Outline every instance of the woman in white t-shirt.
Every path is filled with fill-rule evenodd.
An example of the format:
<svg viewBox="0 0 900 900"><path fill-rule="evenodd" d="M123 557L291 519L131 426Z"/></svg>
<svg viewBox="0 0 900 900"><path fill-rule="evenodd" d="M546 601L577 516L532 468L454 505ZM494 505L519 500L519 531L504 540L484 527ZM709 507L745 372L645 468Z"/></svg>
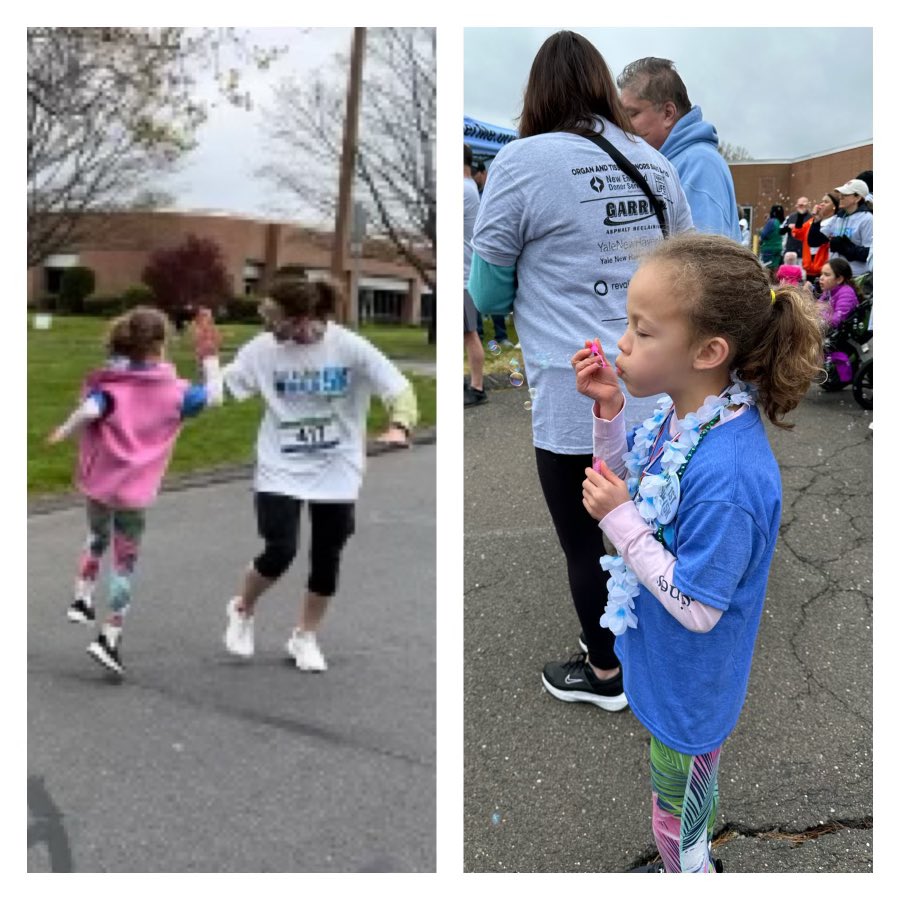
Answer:
<svg viewBox="0 0 900 900"><path fill-rule="evenodd" d="M259 394L266 407L258 432L254 484L258 530L265 547L247 568L239 592L227 605L226 649L237 656L250 657L254 651L254 612L259 596L287 571L296 553L301 509L306 502L311 523L310 570L306 592L300 604L299 621L286 645L300 670L322 671L327 667L315 637L329 601L336 590L342 549L354 530L354 511L365 465L367 412L371 393L379 395L391 413L391 426L380 440L405 446L418 414L413 388L392 362L367 340L331 320L337 307L337 292L329 282L310 282L296 275L277 277L262 310L268 329L241 347L233 361L221 370L225 388L237 401Z"/></svg>
<svg viewBox="0 0 900 900"><path fill-rule="evenodd" d="M634 133L619 99L612 74L599 51L584 36L564 31L548 37L532 63L519 124L519 138L503 147L493 161L476 220L468 290L482 314L514 313L529 385L535 393L532 405L533 442L541 487L567 561L570 589L582 628L582 654L565 663L548 663L542 675L563 699L589 702L608 710L622 709L626 702L611 633L598 626L607 577L597 562L604 552L601 533L582 505L582 481L593 459L589 404L576 390L569 359L590 338L599 337L601 346L614 347L626 328L626 292L641 253L662 240L662 230L650 198L591 137L600 133L643 177L656 200L662 202L669 234L692 228L691 213L674 168L666 158ZM628 399L629 427L651 415L657 398Z"/></svg>

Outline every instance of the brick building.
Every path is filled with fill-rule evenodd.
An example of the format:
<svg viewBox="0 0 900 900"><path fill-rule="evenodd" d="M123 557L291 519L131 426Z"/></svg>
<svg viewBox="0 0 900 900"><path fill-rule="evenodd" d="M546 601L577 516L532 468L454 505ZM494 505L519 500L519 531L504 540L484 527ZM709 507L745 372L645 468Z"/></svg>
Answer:
<svg viewBox="0 0 900 900"><path fill-rule="evenodd" d="M855 177L861 172L873 169L873 146L872 141L791 160L756 160L729 163L734 182L736 197L739 207L751 213L748 219L752 233L757 233L766 222L771 206L781 204L787 214L793 211L797 198L807 196L813 204L827 192Z"/></svg>
<svg viewBox="0 0 900 900"><path fill-rule="evenodd" d="M28 301L58 292L63 269L77 265L88 266L96 275L96 295L115 295L140 282L142 272L153 251L181 244L190 234L213 240L221 249L234 296L252 296L260 293L277 267L290 264L304 266L313 280L330 272L333 234L311 230L289 223L264 221L223 213L162 210L149 212L119 212L87 215L77 240L28 271ZM360 258L354 262L354 278L358 287L358 304L356 320L424 324L433 317L433 294L416 269L386 240L366 239Z"/></svg>

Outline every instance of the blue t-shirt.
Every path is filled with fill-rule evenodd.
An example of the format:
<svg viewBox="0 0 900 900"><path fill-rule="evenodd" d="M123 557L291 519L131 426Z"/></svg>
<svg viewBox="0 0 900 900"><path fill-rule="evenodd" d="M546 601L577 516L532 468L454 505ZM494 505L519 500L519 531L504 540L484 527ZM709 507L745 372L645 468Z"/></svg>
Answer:
<svg viewBox="0 0 900 900"><path fill-rule="evenodd" d="M724 612L711 631L697 634L683 627L642 584L634 605L639 625L616 638L615 651L622 664L624 689L633 713L656 738L678 752L697 756L720 747L736 724L745 698L756 636L764 604L768 574L778 533L782 497L780 473L756 407L709 431L692 457L681 480L681 499L668 547L676 558L673 590ZM658 461L649 471L659 472Z"/></svg>

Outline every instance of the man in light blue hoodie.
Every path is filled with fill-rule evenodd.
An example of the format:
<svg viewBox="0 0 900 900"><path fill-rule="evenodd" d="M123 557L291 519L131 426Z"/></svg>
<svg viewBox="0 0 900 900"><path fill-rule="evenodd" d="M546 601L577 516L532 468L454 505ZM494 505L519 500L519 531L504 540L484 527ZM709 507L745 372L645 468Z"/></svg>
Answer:
<svg viewBox="0 0 900 900"><path fill-rule="evenodd" d="M688 202L695 227L700 231L721 234L740 242L741 236L733 180L727 164L718 151L718 136L714 126L704 121L700 107L691 105L684 83L670 60L648 57L629 63L617 80L623 105L635 132L653 147L661 152L675 167Z"/></svg>

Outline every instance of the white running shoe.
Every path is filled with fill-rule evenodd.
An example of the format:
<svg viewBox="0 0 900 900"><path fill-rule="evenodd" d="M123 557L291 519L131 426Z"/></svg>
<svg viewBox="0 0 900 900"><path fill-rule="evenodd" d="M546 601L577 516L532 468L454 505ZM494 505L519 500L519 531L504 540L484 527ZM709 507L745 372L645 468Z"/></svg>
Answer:
<svg viewBox="0 0 900 900"><path fill-rule="evenodd" d="M315 632L304 632L299 629L295 629L286 645L287 653L294 658L297 668L306 671L315 671L320 672L327 670L327 665L318 645Z"/></svg>
<svg viewBox="0 0 900 900"><path fill-rule="evenodd" d="M239 612L237 608L240 597L233 597L227 605L227 615L228 623L224 637L225 648L231 653L242 657L252 657L254 653L254 621L252 616L248 617Z"/></svg>

